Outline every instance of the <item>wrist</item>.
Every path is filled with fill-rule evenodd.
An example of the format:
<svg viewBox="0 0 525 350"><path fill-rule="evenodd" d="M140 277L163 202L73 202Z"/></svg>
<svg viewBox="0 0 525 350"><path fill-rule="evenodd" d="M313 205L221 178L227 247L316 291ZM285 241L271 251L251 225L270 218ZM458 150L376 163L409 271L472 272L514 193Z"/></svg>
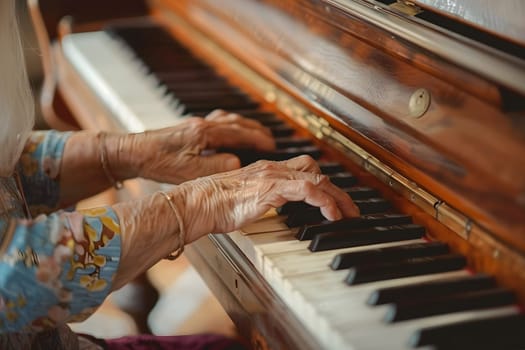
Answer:
<svg viewBox="0 0 525 350"><path fill-rule="evenodd" d="M108 170L116 182L122 182L128 179L134 178L139 175L137 160L133 151L133 143L131 139L134 135L111 133L105 134L104 142L107 158L107 166Z"/></svg>

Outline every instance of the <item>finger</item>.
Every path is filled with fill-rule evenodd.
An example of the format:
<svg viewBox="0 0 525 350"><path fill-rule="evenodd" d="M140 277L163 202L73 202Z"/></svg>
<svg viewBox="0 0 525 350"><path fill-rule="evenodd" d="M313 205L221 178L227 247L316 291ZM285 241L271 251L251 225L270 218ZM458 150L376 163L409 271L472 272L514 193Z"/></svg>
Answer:
<svg viewBox="0 0 525 350"><path fill-rule="evenodd" d="M342 219L343 215L337 204L336 199L324 191L308 180L291 180L282 182L279 188L279 195L288 201L303 201L313 206L319 207L323 216L332 221Z"/></svg>
<svg viewBox="0 0 525 350"><path fill-rule="evenodd" d="M217 123L209 128L207 134L208 147L213 148L225 147L242 148L253 148L264 151L270 151L275 149L275 140L270 136L258 129L248 128L236 125Z"/></svg>
<svg viewBox="0 0 525 350"><path fill-rule="evenodd" d="M317 175L318 187L333 197L345 217L353 217L361 215L359 209L348 194L340 188L335 185L330 181L328 176L324 175Z"/></svg>
<svg viewBox="0 0 525 350"><path fill-rule="evenodd" d="M219 154L215 154L204 156L198 157L196 167L198 173L195 177L205 176L224 172L229 171L240 168L240 162L239 158L234 155L225 153L221 153Z"/></svg>
<svg viewBox="0 0 525 350"><path fill-rule="evenodd" d="M307 172L318 173L322 173L316 161L311 157L307 155L302 155L282 162L284 164L290 169Z"/></svg>
<svg viewBox="0 0 525 350"><path fill-rule="evenodd" d="M225 117L218 119L222 122L234 123L244 127L249 128L258 129L269 135L271 135L271 130L268 128L262 125L259 121L252 119L247 118L235 113L231 113L224 116Z"/></svg>
<svg viewBox="0 0 525 350"><path fill-rule="evenodd" d="M205 119L208 120L215 120L219 119L224 116L228 114L229 113L221 109L216 109L214 110L205 116Z"/></svg>
<svg viewBox="0 0 525 350"><path fill-rule="evenodd" d="M243 127L255 129L258 129L270 136L271 134L271 130L263 125L258 121L253 119L246 118L239 114L235 113L228 113L221 110L217 110L216 113L212 112L213 115L210 115L210 118L206 117L207 120L219 123L237 124Z"/></svg>
<svg viewBox="0 0 525 350"><path fill-rule="evenodd" d="M354 203L349 195L341 189L330 182L328 176L320 174L316 174L307 172L298 172L294 174L295 178L309 181L317 187L320 190L324 192L332 198L333 198L338 207L341 211L344 217L353 217L361 215L358 208Z"/></svg>

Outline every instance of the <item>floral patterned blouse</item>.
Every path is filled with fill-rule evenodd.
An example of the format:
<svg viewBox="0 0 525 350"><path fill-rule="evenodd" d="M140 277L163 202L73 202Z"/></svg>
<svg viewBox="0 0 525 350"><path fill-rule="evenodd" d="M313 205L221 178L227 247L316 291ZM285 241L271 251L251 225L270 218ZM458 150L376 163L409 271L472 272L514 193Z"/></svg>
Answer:
<svg viewBox="0 0 525 350"><path fill-rule="evenodd" d="M0 178L0 349L77 349L82 345L77 336L67 327L66 323L83 319L92 313L108 294L119 262L120 250L119 220L110 206L81 212L59 210L59 168L65 143L70 134L53 131L33 132L27 143L15 173L12 177Z"/></svg>

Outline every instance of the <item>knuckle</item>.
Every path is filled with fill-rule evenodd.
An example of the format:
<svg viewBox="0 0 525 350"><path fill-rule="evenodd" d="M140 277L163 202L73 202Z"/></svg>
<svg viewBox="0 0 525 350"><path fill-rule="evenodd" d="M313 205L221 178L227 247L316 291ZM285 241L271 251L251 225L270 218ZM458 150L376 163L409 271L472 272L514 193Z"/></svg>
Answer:
<svg viewBox="0 0 525 350"><path fill-rule="evenodd" d="M319 184L323 184L330 183L329 177L327 175L321 174L316 174L316 183Z"/></svg>
<svg viewBox="0 0 525 350"><path fill-rule="evenodd" d="M307 180L300 180L299 184L303 192L308 195L309 194L311 194L314 190L315 192L315 186L311 181Z"/></svg>
<svg viewBox="0 0 525 350"><path fill-rule="evenodd" d="M213 115L220 115L225 113L225 111L219 108L218 108L216 109L215 109L211 112L208 114Z"/></svg>
<svg viewBox="0 0 525 350"><path fill-rule="evenodd" d="M256 175L260 178L274 178L279 169L278 165L274 162L266 160L260 160L255 163L255 166L257 170Z"/></svg>
<svg viewBox="0 0 525 350"><path fill-rule="evenodd" d="M199 135L203 133L207 127L207 123L204 119L200 118L192 118L189 122L189 124L191 128L195 133Z"/></svg>
<svg viewBox="0 0 525 350"><path fill-rule="evenodd" d="M310 156L308 155L302 155L298 157L305 168L315 170L313 169L318 170L319 168L316 161Z"/></svg>
<svg viewBox="0 0 525 350"><path fill-rule="evenodd" d="M231 121L236 122L244 118L240 115L236 113L231 113L227 115L229 116L228 117Z"/></svg>
<svg viewBox="0 0 525 350"><path fill-rule="evenodd" d="M303 155L299 156L300 159L307 164L314 164L315 162L315 161L311 156L304 154L306 155Z"/></svg>
<svg viewBox="0 0 525 350"><path fill-rule="evenodd" d="M276 169L276 165L274 162L266 160L259 160L255 163L258 168L263 171L266 170L270 170L268 171L274 170Z"/></svg>

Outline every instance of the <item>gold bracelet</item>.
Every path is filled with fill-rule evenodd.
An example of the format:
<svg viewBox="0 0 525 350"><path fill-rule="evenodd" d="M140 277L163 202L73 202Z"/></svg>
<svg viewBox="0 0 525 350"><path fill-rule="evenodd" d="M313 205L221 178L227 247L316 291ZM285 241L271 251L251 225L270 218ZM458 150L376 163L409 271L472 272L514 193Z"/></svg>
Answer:
<svg viewBox="0 0 525 350"><path fill-rule="evenodd" d="M173 196L163 191L159 191L160 194L164 196L173 212L178 222L179 226L179 246L176 251L165 257L165 259L170 260L174 260L180 256L184 252L185 236L185 232L182 219L175 205L172 200L173 200Z"/></svg>
<svg viewBox="0 0 525 350"><path fill-rule="evenodd" d="M110 169L107 158L106 137L107 134L104 132L99 132L97 135L98 143L99 147L100 161L102 168L107 178L111 184L115 189L119 190L123 188L123 183L115 179Z"/></svg>

